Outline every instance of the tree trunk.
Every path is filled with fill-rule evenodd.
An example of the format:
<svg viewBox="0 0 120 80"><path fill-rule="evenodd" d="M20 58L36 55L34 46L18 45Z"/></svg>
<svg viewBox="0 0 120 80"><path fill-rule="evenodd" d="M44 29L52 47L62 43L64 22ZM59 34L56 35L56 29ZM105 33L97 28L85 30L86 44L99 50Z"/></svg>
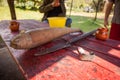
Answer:
<svg viewBox="0 0 120 80"><path fill-rule="evenodd" d="M98 9L96 7L95 18L94 16L94 21L96 21L97 17Z"/></svg>
<svg viewBox="0 0 120 80"><path fill-rule="evenodd" d="M14 0L7 0L9 7L11 15L11 19L14 20L16 20L16 15L14 5Z"/></svg>

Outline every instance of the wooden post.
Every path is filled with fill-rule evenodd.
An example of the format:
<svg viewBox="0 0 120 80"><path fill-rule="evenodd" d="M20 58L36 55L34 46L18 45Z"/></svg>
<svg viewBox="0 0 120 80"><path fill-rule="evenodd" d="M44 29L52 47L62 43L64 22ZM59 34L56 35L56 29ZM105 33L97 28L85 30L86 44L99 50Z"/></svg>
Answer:
<svg viewBox="0 0 120 80"><path fill-rule="evenodd" d="M14 20L16 20L16 15L14 5L14 0L7 0L9 7L11 15L11 19Z"/></svg>

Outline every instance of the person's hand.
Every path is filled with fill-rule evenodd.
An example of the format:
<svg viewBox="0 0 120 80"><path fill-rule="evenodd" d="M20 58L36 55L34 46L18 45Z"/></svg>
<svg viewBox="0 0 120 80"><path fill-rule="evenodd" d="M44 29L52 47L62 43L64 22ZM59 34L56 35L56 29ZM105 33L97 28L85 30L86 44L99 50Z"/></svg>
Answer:
<svg viewBox="0 0 120 80"><path fill-rule="evenodd" d="M52 3L53 8L54 7L56 7L60 6L60 4L59 0L54 0Z"/></svg>
<svg viewBox="0 0 120 80"><path fill-rule="evenodd" d="M109 26L108 21L109 20L104 20L104 27L108 28L106 27Z"/></svg>

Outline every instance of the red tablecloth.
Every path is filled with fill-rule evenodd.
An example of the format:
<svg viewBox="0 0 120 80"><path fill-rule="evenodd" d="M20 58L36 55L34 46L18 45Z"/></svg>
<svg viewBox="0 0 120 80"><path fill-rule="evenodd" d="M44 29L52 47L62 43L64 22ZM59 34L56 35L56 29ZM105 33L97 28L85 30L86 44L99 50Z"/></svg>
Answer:
<svg viewBox="0 0 120 80"><path fill-rule="evenodd" d="M92 36L82 40L80 40L73 44L71 47L59 50L50 54L48 54L41 56L35 57L34 55L35 53L44 49L47 47L50 47L59 43L61 43L65 41L61 38L51 42L43 46L38 47L33 49L27 50L16 50L10 47L9 44L10 39L18 33L11 33L8 26L9 25L9 21L1 21L0 24L0 32L3 39L9 49L10 53L13 55L19 66L21 71L26 78L26 79L31 80L120 80L120 42L118 41L108 39L107 41L103 41L97 40ZM48 24L40 23L39 21L31 20L19 20L20 24L20 30L27 30L35 28L46 27L48 27ZM94 54L95 54L93 58L89 60L81 60L80 55L77 50L79 48L83 48L85 52L85 53L94 52ZM67 35L64 37L72 37L74 36Z"/></svg>

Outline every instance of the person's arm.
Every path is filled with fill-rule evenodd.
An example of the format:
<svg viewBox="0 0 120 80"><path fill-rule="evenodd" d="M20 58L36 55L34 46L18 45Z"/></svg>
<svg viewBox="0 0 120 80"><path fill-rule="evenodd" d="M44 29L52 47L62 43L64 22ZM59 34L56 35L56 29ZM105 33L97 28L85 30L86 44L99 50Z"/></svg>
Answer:
<svg viewBox="0 0 120 80"><path fill-rule="evenodd" d="M104 26L107 27L108 25L108 19L112 9L113 3L112 1L106 0L105 7L106 7L104 20Z"/></svg>
<svg viewBox="0 0 120 80"><path fill-rule="evenodd" d="M53 0L53 2L48 4L48 0L44 0L42 5L40 6L39 10L42 14L43 13L47 12L51 10L55 7L61 6L60 5L59 0Z"/></svg>
<svg viewBox="0 0 120 80"><path fill-rule="evenodd" d="M43 0L43 2L41 6L40 5L39 10L42 14L43 13L47 12L53 9L52 4L47 1L48 0ZM48 3L49 3L49 4L48 5Z"/></svg>

